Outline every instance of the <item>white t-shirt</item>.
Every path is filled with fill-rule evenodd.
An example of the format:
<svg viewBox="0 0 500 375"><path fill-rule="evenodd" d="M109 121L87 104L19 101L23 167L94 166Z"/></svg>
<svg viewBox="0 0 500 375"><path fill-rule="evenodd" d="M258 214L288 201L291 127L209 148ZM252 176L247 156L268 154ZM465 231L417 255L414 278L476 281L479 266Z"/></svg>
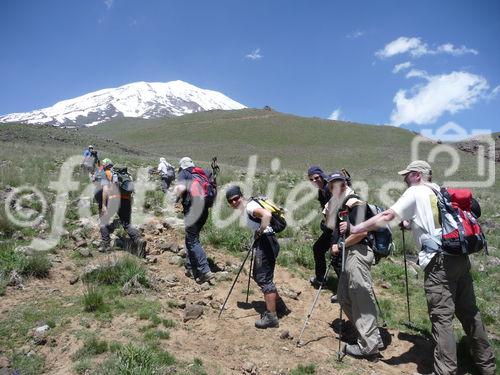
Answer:
<svg viewBox="0 0 500 375"><path fill-rule="evenodd" d="M158 166L157 171L164 175L168 174L167 173L167 168L172 166L168 163L163 161L159 163Z"/></svg>
<svg viewBox="0 0 500 375"><path fill-rule="evenodd" d="M245 208L246 220L247 227L248 227L253 231L251 232L256 232L260 227L260 223L254 221L249 218L249 215L255 218L254 214L254 210L258 208L262 208L256 201L252 200L250 200L247 204ZM264 233L273 233L273 230L271 226L269 226L265 229Z"/></svg>
<svg viewBox="0 0 500 375"><path fill-rule="evenodd" d="M419 265L424 269L429 263L434 255L440 250L441 240L441 227L439 221L439 211L437 203L437 197L430 187L423 184L409 187L391 208L401 219L410 221L412 233L415 239L421 247L419 254ZM435 184L429 184L434 188L439 191L439 186Z"/></svg>

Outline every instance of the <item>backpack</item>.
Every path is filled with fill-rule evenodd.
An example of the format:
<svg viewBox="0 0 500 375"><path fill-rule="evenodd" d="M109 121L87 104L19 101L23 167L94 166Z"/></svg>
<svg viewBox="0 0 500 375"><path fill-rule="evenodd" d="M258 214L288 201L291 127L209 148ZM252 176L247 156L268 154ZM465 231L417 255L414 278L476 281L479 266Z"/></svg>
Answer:
<svg viewBox="0 0 500 375"><path fill-rule="evenodd" d="M436 194L439 212L439 220L442 229L441 242L441 250L447 253L457 255L473 254L483 249L487 252L487 242L484 234L475 216L472 211L472 191L468 189L454 189L441 187L439 191L428 185L427 186Z"/></svg>
<svg viewBox="0 0 500 375"><path fill-rule="evenodd" d="M124 194L130 194L134 193L134 184L132 176L128 173L127 168L128 167L125 167L121 168L113 168L113 180L115 180L115 178L121 193Z"/></svg>
<svg viewBox="0 0 500 375"><path fill-rule="evenodd" d="M389 223L375 230L368 232L366 238L375 256L375 259L377 263L383 258L389 256L394 248L394 244L392 238L392 232ZM366 202L366 209L365 220L370 218L385 210L382 207ZM343 202L339 211L345 211L347 208L347 201L352 198L361 199L357 194L351 194L346 197Z"/></svg>
<svg viewBox="0 0 500 375"><path fill-rule="evenodd" d="M161 177L166 178L170 180L174 180L175 178L175 169L171 164L167 163L165 163L166 167L166 173L162 173Z"/></svg>
<svg viewBox="0 0 500 375"><path fill-rule="evenodd" d="M285 229L287 225L285 217L285 210L274 203L265 196L255 197L250 198L250 201L254 201L260 205L263 208L270 212L272 216L270 224L271 227L275 233L280 233ZM253 217L249 215L249 217L252 221L260 223L260 219Z"/></svg>
<svg viewBox="0 0 500 375"><path fill-rule="evenodd" d="M194 167L191 172L193 179L191 182L189 190L189 194L191 198L196 198L194 197L202 198L207 206L208 207L212 207L215 201L217 193L217 188L216 184L211 177L205 170L199 167Z"/></svg>

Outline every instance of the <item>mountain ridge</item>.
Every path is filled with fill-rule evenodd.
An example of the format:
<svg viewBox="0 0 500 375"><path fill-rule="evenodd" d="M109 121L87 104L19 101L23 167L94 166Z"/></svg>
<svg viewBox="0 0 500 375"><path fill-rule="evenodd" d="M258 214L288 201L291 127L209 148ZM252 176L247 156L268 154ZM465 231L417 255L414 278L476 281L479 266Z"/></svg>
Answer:
<svg viewBox="0 0 500 375"><path fill-rule="evenodd" d="M126 117L147 119L180 116L185 114L217 109L224 110L242 109L246 107L218 91L203 89L179 80L167 82L134 82L114 88L108 88L95 91L70 99L60 101L52 106L28 112L12 113L0 117L0 121L5 123L16 122L31 124L44 124L57 126L74 127L93 126L113 119Z"/></svg>

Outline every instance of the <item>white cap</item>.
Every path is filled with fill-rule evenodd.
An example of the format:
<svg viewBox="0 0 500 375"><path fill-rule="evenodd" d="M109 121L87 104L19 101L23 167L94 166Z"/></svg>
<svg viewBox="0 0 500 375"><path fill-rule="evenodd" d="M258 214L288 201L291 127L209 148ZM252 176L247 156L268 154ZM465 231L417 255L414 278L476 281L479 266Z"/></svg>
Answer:
<svg viewBox="0 0 500 375"><path fill-rule="evenodd" d="M184 170L185 169L195 166L191 158L187 157L184 157L180 159L179 163L179 167Z"/></svg>

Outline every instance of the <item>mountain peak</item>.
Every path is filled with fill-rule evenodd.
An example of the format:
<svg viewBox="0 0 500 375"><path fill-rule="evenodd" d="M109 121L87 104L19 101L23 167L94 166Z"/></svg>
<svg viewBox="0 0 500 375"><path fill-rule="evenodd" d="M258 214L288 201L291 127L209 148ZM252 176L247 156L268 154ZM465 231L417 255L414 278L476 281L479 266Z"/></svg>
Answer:
<svg viewBox="0 0 500 375"><path fill-rule="evenodd" d="M92 126L116 118L126 117L141 118L155 118L177 116L190 113L217 109L224 110L244 109L245 106L216 91L202 89L184 81L177 80L168 82L146 82L142 81L130 83L114 88L103 89L74 98L61 101L49 107L24 113L16 113L0 116L0 122L20 122L32 124L48 124L58 126Z"/></svg>

